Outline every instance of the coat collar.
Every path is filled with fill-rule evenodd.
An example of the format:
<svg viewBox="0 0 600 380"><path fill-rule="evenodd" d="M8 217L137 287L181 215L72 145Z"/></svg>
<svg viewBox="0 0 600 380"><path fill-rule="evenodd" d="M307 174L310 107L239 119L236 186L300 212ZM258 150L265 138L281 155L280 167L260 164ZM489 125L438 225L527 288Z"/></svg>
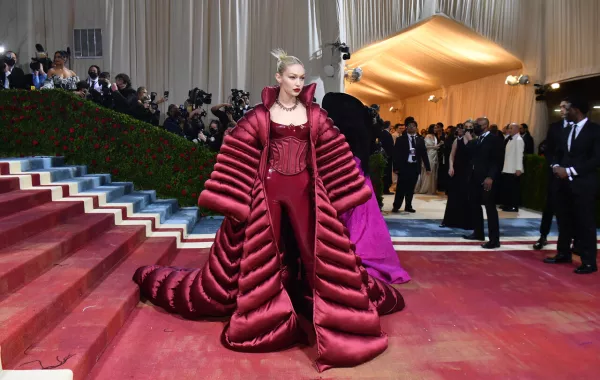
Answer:
<svg viewBox="0 0 600 380"><path fill-rule="evenodd" d="M267 86L262 91L261 97L263 105L268 109L269 109L273 106L278 95L280 90L280 86ZM314 94L316 90L316 83L311 83L313 84L306 85L298 96L301 103L308 107L313 102Z"/></svg>

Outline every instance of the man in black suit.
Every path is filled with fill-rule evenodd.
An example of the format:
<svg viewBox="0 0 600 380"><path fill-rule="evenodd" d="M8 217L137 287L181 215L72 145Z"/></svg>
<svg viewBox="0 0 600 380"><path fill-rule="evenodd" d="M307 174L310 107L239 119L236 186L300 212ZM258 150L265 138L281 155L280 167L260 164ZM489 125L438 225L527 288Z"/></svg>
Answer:
<svg viewBox="0 0 600 380"><path fill-rule="evenodd" d="M392 194L389 190L392 184L392 174L394 142L393 138L390 132L391 125L390 121L386 121L384 125L384 129L380 132L379 137L380 142L382 147L386 154L387 158L387 163L384 169L383 186L383 194L387 195Z"/></svg>
<svg viewBox="0 0 600 380"><path fill-rule="evenodd" d="M577 234L577 246L582 263L574 272L578 274L589 274L597 271L597 243L595 217L595 199L598 185L597 170L600 166L600 126L588 120L587 115L589 107L586 101L574 98L566 98L566 119L573 124L562 130L560 142L553 157L553 172L557 179L554 184L555 194L556 210L559 227L559 236L556 256L545 258L544 263L554 264L561 263L571 263L572 259L570 245L575 233Z"/></svg>
<svg viewBox="0 0 600 380"><path fill-rule="evenodd" d="M500 247L499 232L499 220L494 198L497 186L497 182L503 162L503 139L491 133L489 121L486 117L478 118L473 130L478 139L469 141L467 146L473 165L470 177L469 194L475 228L473 234L462 236L468 240L485 240L483 213L481 205L485 205L488 221L489 241L481 245L485 249L491 249ZM470 133L467 138L471 138Z"/></svg>
<svg viewBox="0 0 600 380"><path fill-rule="evenodd" d="M548 244L547 237L550 231L555 212L554 187L554 183L556 179L553 173L552 168L553 158L560 143L563 130L570 126L566 118L567 114L567 102L563 100L560 104L560 112L562 120L550 125L547 133L545 149L544 153L546 158L547 165L549 171L547 189L547 196L545 208L544 207L540 228L540 239L533 245L534 249L539 250Z"/></svg>
<svg viewBox="0 0 600 380"><path fill-rule="evenodd" d="M524 154L533 154L534 152L534 141L528 130L528 125L524 123L520 125L520 134L525 144Z"/></svg>
<svg viewBox="0 0 600 380"><path fill-rule="evenodd" d="M25 75L22 69L16 66L17 61L17 57L15 53L11 51L7 51L2 57L1 61L2 61L0 69L1 69L0 78L0 89L21 89L25 88Z"/></svg>
<svg viewBox="0 0 600 380"><path fill-rule="evenodd" d="M394 169L398 176L396 191L392 212L398 212L405 198L405 211L413 213L416 212L412 207L412 202L415 186L421 171L421 164L424 163L428 176L431 172L430 163L427 154L424 138L417 135L417 123L413 120L409 120L406 127L406 133L396 139L394 150Z"/></svg>

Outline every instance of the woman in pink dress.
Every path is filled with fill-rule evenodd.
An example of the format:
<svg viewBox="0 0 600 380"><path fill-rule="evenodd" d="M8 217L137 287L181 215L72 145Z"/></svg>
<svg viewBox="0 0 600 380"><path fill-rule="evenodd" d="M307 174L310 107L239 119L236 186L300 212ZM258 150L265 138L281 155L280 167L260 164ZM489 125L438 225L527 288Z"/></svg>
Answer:
<svg viewBox="0 0 600 380"><path fill-rule="evenodd" d="M410 278L409 274L401 267L398 255L394 248L386 223L382 216L370 177L364 173L369 173L368 163L371 149L370 145L371 137L370 129L371 123L367 110L359 100L347 94L341 93L328 93L323 100L323 107L346 138L354 157L357 167L366 180L366 184L372 191L372 196L367 202L353 208L342 214L339 218L349 231L349 236L356 246L355 252L360 258L368 273L372 276L388 283L397 284L408 282Z"/></svg>

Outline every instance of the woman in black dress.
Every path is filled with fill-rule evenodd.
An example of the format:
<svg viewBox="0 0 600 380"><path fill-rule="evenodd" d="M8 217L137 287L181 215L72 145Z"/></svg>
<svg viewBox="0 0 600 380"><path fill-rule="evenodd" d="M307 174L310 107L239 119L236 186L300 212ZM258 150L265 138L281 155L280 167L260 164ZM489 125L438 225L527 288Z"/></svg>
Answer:
<svg viewBox="0 0 600 380"><path fill-rule="evenodd" d="M443 221L440 227L444 227L459 228L469 230L473 228L469 206L468 189L468 176L469 158L466 149L466 145L471 138L469 133L465 133L465 128L469 122L457 125L456 130L457 138L453 141L449 162L449 169L448 173L450 177L448 193L448 198Z"/></svg>

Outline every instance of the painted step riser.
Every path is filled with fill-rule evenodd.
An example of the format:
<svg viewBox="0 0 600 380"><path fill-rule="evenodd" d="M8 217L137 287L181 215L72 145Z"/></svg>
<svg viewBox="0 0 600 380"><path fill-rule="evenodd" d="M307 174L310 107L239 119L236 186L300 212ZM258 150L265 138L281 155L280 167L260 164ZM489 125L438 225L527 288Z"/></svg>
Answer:
<svg viewBox="0 0 600 380"><path fill-rule="evenodd" d="M101 184L104 179L109 180L111 176L102 174L94 177L102 182L93 183L96 187L88 191L82 191L89 187L82 184L89 175L82 177L60 182L55 182L53 186L60 186L63 197L90 197L94 199L93 207L111 208L111 203L117 203L116 209L124 205L128 205L129 214L134 213L140 214L141 219L147 218L143 214L149 214L149 218L157 218L163 226L153 228L157 228L162 232L168 231L173 232L177 230L191 231L196 223L198 217L181 211L176 200L157 200L155 190L140 190L127 194L134 186L130 183L110 183L111 190L101 188ZM21 172L22 161L20 159L17 166L14 162L11 167L13 175L19 173L31 176L31 182L34 188L43 183L42 189L51 183L50 169L43 172ZM125 194L119 198L121 191L115 189L114 185L126 186ZM97 202L97 195L107 203ZM177 247L185 247L181 241ZM164 205L170 201L171 205ZM184 231L182 237L187 236Z"/></svg>
<svg viewBox="0 0 600 380"><path fill-rule="evenodd" d="M25 196L18 196L18 193L14 193L17 197L12 197L9 199L4 200L0 197L0 218L22 211L50 202L52 199L52 195L50 191L39 190L33 193L28 194Z"/></svg>
<svg viewBox="0 0 600 380"><path fill-rule="evenodd" d="M82 202L69 202L67 206L56 211L42 216L38 219L34 220L18 225L0 231L0 249L2 249L36 234L53 227L61 223L67 219L84 213L84 206Z"/></svg>
<svg viewBox="0 0 600 380"><path fill-rule="evenodd" d="M140 296L139 287L136 285L123 290L122 298L114 300L118 303L115 312L110 320L103 329L98 329L96 339L88 347L69 367L74 372L74 380L84 380L90 372L112 340L116 337L131 313L140 301ZM174 243L172 249L164 253L156 263L158 265L168 265L174 258L176 251ZM131 281L131 270L121 276L126 277L127 281Z"/></svg>
<svg viewBox="0 0 600 380"><path fill-rule="evenodd" d="M18 178L4 178L0 177L0 194L2 194L21 189L20 188L20 186Z"/></svg>
<svg viewBox="0 0 600 380"><path fill-rule="evenodd" d="M71 284L59 294L48 295L54 298L44 306L36 310L27 320L21 321L18 327L1 335L5 338L0 340L0 346L2 346L2 360L9 367L34 341L47 332L77 304L79 300L93 289L98 281L108 273L120 261L127 257L145 238L144 230L139 228L125 243L118 246L86 273Z"/></svg>
<svg viewBox="0 0 600 380"><path fill-rule="evenodd" d="M28 284L48 270L55 264L64 259L90 241L103 233L114 225L114 221L112 215L99 215L96 222L75 233L65 240L52 243L45 244L36 255L28 260L21 263L8 272L0 275L0 301L8 295L20 288Z"/></svg>
<svg viewBox="0 0 600 380"><path fill-rule="evenodd" d="M83 176L83 178L90 177L98 177L100 181L100 186L106 186L111 184L111 178L110 174L87 174Z"/></svg>
<svg viewBox="0 0 600 380"><path fill-rule="evenodd" d="M65 165L65 161L64 157L27 157L29 158L7 159L10 161L16 161L20 162L23 171L29 170L33 170L46 169L54 167L62 167Z"/></svg>
<svg viewBox="0 0 600 380"><path fill-rule="evenodd" d="M151 200L150 196L146 194L134 192L134 193L125 196L116 200L115 199L115 203L128 203L132 204L133 210L134 213L138 213L145 208L150 204ZM110 204L106 205L110 207Z"/></svg>
<svg viewBox="0 0 600 380"><path fill-rule="evenodd" d="M87 167L83 166L73 166L71 167L55 167L44 169L32 170L30 171L37 172L45 172L49 173L52 182L56 182L60 181L69 180L74 178L83 176L87 174Z"/></svg>
<svg viewBox="0 0 600 380"><path fill-rule="evenodd" d="M71 369L74 374L74 379L85 379L104 351L125 323L129 315L139 302L139 289L131 280L131 273L140 266L150 262L159 265L167 265L173 260L177 253L176 242L174 238L159 238L155 240L147 240L111 273L93 292L74 308L72 312L51 332L40 341L35 343L28 349L27 354L20 358L16 364L15 368L35 368L30 364L24 364L35 358L43 361L52 360L57 356L64 356L67 351L75 354L63 368ZM73 340L74 335L77 339ZM91 305L96 307L87 307Z"/></svg>

